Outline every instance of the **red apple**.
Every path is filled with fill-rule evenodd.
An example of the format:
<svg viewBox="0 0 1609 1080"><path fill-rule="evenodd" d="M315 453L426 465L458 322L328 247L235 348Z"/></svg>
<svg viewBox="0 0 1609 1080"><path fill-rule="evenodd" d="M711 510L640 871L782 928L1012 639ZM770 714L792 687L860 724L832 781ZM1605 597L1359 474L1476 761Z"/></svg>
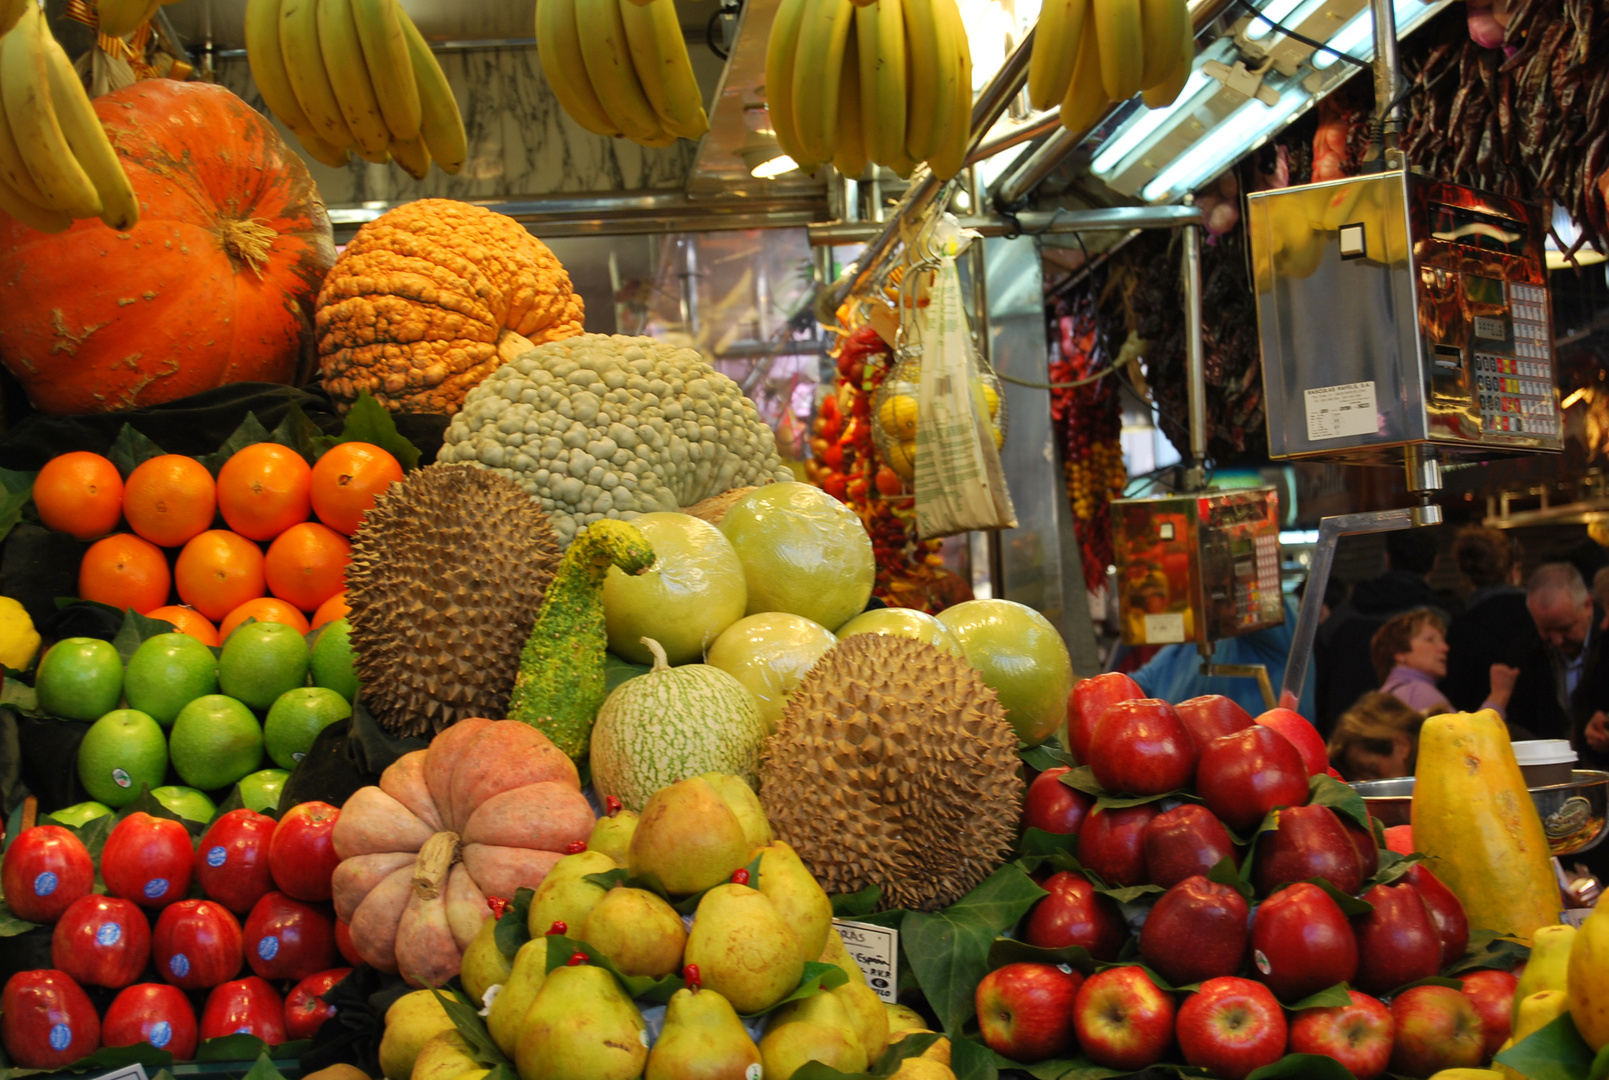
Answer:
<svg viewBox="0 0 1609 1080"><path fill-rule="evenodd" d="M1126 929L1117 904L1109 897L1095 892L1089 880L1079 873L1064 870L1053 875L1041 886L1050 894L1038 901L1028 914L1022 929L1023 940L1032 945L1045 948L1082 947L1098 960L1114 961L1126 937Z"/></svg>
<svg viewBox="0 0 1609 1080"><path fill-rule="evenodd" d="M1514 993L1519 979L1511 972L1492 969L1483 969L1458 977L1462 985L1462 991L1470 1000L1481 1018L1484 1037L1483 1060L1494 1056L1512 1033L1512 1016Z"/></svg>
<svg viewBox="0 0 1609 1080"><path fill-rule="evenodd" d="M1232 858L1235 853L1232 839L1223 824L1211 812L1199 804L1185 803L1157 815L1146 824L1142 836L1146 876L1149 882L1167 889L1194 875L1204 875L1225 858Z"/></svg>
<svg viewBox="0 0 1609 1080"><path fill-rule="evenodd" d="M92 894L77 900L62 916L52 933L51 950L53 964L80 984L116 988L128 986L143 972L150 957L151 933L146 916L134 903L121 898Z"/></svg>
<svg viewBox="0 0 1609 1080"><path fill-rule="evenodd" d="M352 968L335 968L307 976L292 989L285 999L285 1022L287 1038L292 1041L313 1038L324 1021L335 1014L336 1009L325 1002L322 996L351 973Z"/></svg>
<svg viewBox="0 0 1609 1080"><path fill-rule="evenodd" d="M1278 1002L1266 987L1254 981L1230 976L1210 979L1185 1001L1178 1012L1177 1039L1188 1064L1207 1068L1222 1080L1243 1080L1250 1073L1276 1061L1286 1053L1287 1023Z"/></svg>
<svg viewBox="0 0 1609 1080"><path fill-rule="evenodd" d="M1025 797L1022 819L1023 829L1034 828L1061 835L1076 835L1095 800L1093 796L1063 784L1060 778L1071 770L1066 766L1054 766L1041 773L1029 787Z"/></svg>
<svg viewBox="0 0 1609 1080"><path fill-rule="evenodd" d="M280 996L268 982L256 976L249 976L242 979L221 983L213 989L207 998L200 1022L200 1035L203 1040L237 1034L250 1034L262 1039L271 1047L286 1042L284 1007Z"/></svg>
<svg viewBox="0 0 1609 1080"><path fill-rule="evenodd" d="M1143 804L1138 806L1116 809L1098 808L1087 817L1079 835L1078 858L1083 866L1099 875L1109 886L1128 886L1146 884L1146 863L1143 843L1146 827L1160 812L1155 804Z"/></svg>
<svg viewBox="0 0 1609 1080"><path fill-rule="evenodd" d="M1089 741L1099 721L1108 707L1119 702L1146 697L1143 691L1128 675L1112 672L1083 679L1076 684L1071 692L1068 705L1068 725L1070 748L1080 762L1088 762Z"/></svg>
<svg viewBox="0 0 1609 1080"><path fill-rule="evenodd" d="M277 892L269 892L255 905L246 921L244 929L245 956L254 973L269 980L299 980L332 967L336 960L333 918L324 908L299 901Z"/></svg>
<svg viewBox="0 0 1609 1080"><path fill-rule="evenodd" d="M1372 831L1361 826L1348 814L1336 812L1338 818L1352 840L1354 848L1358 856L1360 872L1363 880L1368 880L1379 871L1379 850Z"/></svg>
<svg viewBox="0 0 1609 1080"><path fill-rule="evenodd" d="M1080 1050L1097 1066L1138 1071L1162 1060L1172 1043L1175 1008L1172 997L1154 984L1140 966L1126 966L1103 970L1085 980L1073 1006L1073 1020Z"/></svg>
<svg viewBox="0 0 1609 1080"><path fill-rule="evenodd" d="M153 934L153 952L157 973L169 982L186 989L209 989L233 978L242 966L243 939L240 924L226 908L214 901L186 900L169 906L158 918Z"/></svg>
<svg viewBox="0 0 1609 1080"><path fill-rule="evenodd" d="M136 812L117 824L108 837L101 855L101 872L109 893L128 899L146 908L161 908L185 896L189 888L193 866L193 843L184 826L177 821Z"/></svg>
<svg viewBox="0 0 1609 1080"><path fill-rule="evenodd" d="M1269 727L1253 726L1213 740L1202 752L1196 773L1196 790L1205 803L1228 827L1244 834L1258 826L1269 810L1281 806L1305 805L1308 798L1307 773L1299 753L1287 739Z"/></svg>
<svg viewBox="0 0 1609 1080"><path fill-rule="evenodd" d="M1185 724L1198 748L1204 748L1212 739L1252 726L1253 718L1237 702L1225 696L1213 694L1189 699L1174 706L1176 712Z"/></svg>
<svg viewBox="0 0 1609 1080"><path fill-rule="evenodd" d="M1459 898L1427 868L1422 861L1412 864L1402 879L1416 889L1430 915L1442 947L1441 967L1452 964L1462 957L1468 944L1470 930L1466 913Z"/></svg>
<svg viewBox="0 0 1609 1080"><path fill-rule="evenodd" d="M81 987L61 970L32 970L18 972L9 979L0 995L0 1040L14 1067L56 1070L93 1052L100 1044L100 1025L96 1010Z"/></svg>
<svg viewBox="0 0 1609 1080"><path fill-rule="evenodd" d="M1147 916L1139 937L1140 957L1173 985L1184 985L1237 972L1245 958L1248 938L1248 905L1237 889L1211 882L1199 874L1177 883L1158 899Z"/></svg>
<svg viewBox="0 0 1609 1080"><path fill-rule="evenodd" d="M1445 986L1418 986L1405 991L1394 999L1391 1009L1397 1030L1389 1070L1409 1076L1424 1078L1444 1069L1478 1067L1483 1060L1485 1034L1481 1018L1471 1000L1460 991Z"/></svg>
<svg viewBox="0 0 1609 1080"><path fill-rule="evenodd" d="M60 826L42 825L25 830L9 844L0 863L0 887L12 912L20 919L37 923L52 923L77 900L91 892L95 882L94 864L85 846L72 832Z"/></svg>
<svg viewBox="0 0 1609 1080"><path fill-rule="evenodd" d="M1254 884L1260 894L1266 896L1282 885L1315 878L1326 880L1339 891L1351 895L1357 891L1363 880L1356 847L1335 812L1322 804L1282 808L1276 815L1277 827L1258 835L1253 870Z"/></svg>
<svg viewBox="0 0 1609 1080"><path fill-rule="evenodd" d="M1360 957L1355 985L1367 993L1383 994L1403 985L1435 975L1441 966L1442 944L1434 923L1419 893L1411 884L1376 885L1361 897L1373 906L1373 911L1355 920L1354 927Z"/></svg>
<svg viewBox="0 0 1609 1080"><path fill-rule="evenodd" d="M102 1030L102 1045L114 1047L147 1043L170 1052L176 1060L188 1060L194 1056L198 1039L197 1018L184 992L175 986L158 983L142 983L125 988L107 1009Z"/></svg>
<svg viewBox="0 0 1609 1080"><path fill-rule="evenodd" d="M1386 827L1384 833L1386 849L1403 855L1413 854L1414 850L1411 824Z"/></svg>
<svg viewBox="0 0 1609 1080"><path fill-rule="evenodd" d="M1313 724L1292 710L1284 708L1275 708L1256 717L1255 723L1278 732L1290 741L1300 754L1309 775L1327 774L1329 767L1325 740L1317 731Z"/></svg>
<svg viewBox="0 0 1609 1080"><path fill-rule="evenodd" d="M350 965L354 967L361 965L364 961L352 942L350 925L337 919L335 926L335 940L337 948L342 958Z"/></svg>
<svg viewBox="0 0 1609 1080"><path fill-rule="evenodd" d="M228 812L215 820L203 835L196 849L194 874L208 897L223 904L238 915L247 914L260 898L273 889L268 860L268 845L276 826L274 818L243 808Z"/></svg>
<svg viewBox="0 0 1609 1080"><path fill-rule="evenodd" d="M1289 1052L1326 1056L1336 1060L1349 1070L1357 1080L1372 1080L1384 1074L1390 1062L1395 1024L1391 1012L1378 1000L1356 991L1349 991L1350 1005L1309 1009L1299 1012L1289 1026Z"/></svg>
<svg viewBox="0 0 1609 1080"><path fill-rule="evenodd" d="M1141 698L1115 703L1107 709L1089 740L1087 759L1096 781L1108 790L1138 795L1156 795L1188 787L1195 773L1198 751L1184 723L1170 705L1162 700Z"/></svg>
<svg viewBox="0 0 1609 1080"><path fill-rule="evenodd" d="M1357 973L1359 948L1350 923L1335 901L1320 886L1301 882L1275 893L1258 907L1251 927L1252 962L1258 977L1283 1000L1296 1001L1341 982L1350 982Z"/></svg>
<svg viewBox="0 0 1609 1080"><path fill-rule="evenodd" d="M324 802L309 802L296 805L282 817L273 833L269 847L269 863L273 879L279 890L296 899L315 901L330 900L332 895L331 877L340 860L334 850L331 836L340 810Z"/></svg>
<svg viewBox="0 0 1609 1080"><path fill-rule="evenodd" d="M986 974L975 990L975 1002L981 1037L990 1049L1017 1062L1029 1063L1059 1056L1074 1047L1073 1005L1084 978L1078 973L1056 965L1037 963L1011 963Z"/></svg>

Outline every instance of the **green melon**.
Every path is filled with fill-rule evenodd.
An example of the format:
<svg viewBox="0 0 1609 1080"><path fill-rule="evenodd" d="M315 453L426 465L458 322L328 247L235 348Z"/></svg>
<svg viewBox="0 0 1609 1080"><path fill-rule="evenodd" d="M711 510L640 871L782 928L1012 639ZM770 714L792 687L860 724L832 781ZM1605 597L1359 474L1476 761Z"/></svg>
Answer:
<svg viewBox="0 0 1609 1080"><path fill-rule="evenodd" d="M680 780L710 772L735 775L757 788L760 753L767 733L754 697L734 676L704 663L669 667L662 647L651 639L644 639L656 659L653 669L616 687L600 709L590 739L591 778L600 798L617 797L629 810L640 810L654 792Z"/></svg>

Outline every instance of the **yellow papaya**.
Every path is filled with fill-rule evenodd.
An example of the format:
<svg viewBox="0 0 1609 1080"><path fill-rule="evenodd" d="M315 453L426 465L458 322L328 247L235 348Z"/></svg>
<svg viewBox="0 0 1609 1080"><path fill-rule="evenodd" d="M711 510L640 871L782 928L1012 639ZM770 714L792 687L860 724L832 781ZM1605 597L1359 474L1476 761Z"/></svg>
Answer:
<svg viewBox="0 0 1609 1080"><path fill-rule="evenodd" d="M1609 911L1596 907L1576 935L1569 954L1567 980L1570 1009L1578 1031L1595 1053L1609 1043Z"/></svg>
<svg viewBox="0 0 1609 1080"><path fill-rule="evenodd" d="M1491 709L1475 713L1445 714L1427 719L1421 732L1411 817L1416 849L1439 860L1437 873L1462 902L1471 927L1510 933L1529 944L1537 929L1557 922L1560 909L1559 892L1543 827L1513 753L1503 721Z"/></svg>
<svg viewBox="0 0 1609 1080"><path fill-rule="evenodd" d="M1565 924L1555 924L1537 929L1533 937L1531 956L1517 983L1513 999L1512 1022L1518 1026L1520 1001L1543 990L1565 991L1567 987L1568 969L1572 948L1577 932L1575 927Z"/></svg>

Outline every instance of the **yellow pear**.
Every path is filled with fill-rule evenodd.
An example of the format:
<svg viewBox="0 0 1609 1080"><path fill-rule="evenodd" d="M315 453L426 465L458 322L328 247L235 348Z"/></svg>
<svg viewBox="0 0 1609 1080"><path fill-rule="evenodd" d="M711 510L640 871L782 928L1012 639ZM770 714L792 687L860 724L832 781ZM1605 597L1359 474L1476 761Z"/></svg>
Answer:
<svg viewBox="0 0 1609 1080"><path fill-rule="evenodd" d="M646 890L617 887L608 892L591 910L579 937L603 953L622 974L657 978L679 971L687 936L682 918L664 899Z"/></svg>
<svg viewBox="0 0 1609 1080"><path fill-rule="evenodd" d="M411 1073L411 1080L451 1080L463 1073L481 1068L474 1058L471 1046L455 1028L436 1034L426 1041L420 1050Z"/></svg>
<svg viewBox="0 0 1609 1080"><path fill-rule="evenodd" d="M840 999L870 1060L875 1062L888 1045L890 1033L887 1012L883 1002L876 992L864 983L850 981L841 986L829 991Z"/></svg>
<svg viewBox="0 0 1609 1080"><path fill-rule="evenodd" d="M345 1063L339 1063L304 1075L303 1080L372 1080L369 1076L360 1069Z"/></svg>
<svg viewBox="0 0 1609 1080"><path fill-rule="evenodd" d="M746 842L751 849L764 846L772 842L773 836L772 829L757 795L747 782L736 776L717 773L705 773L701 777L709 782L737 817L743 828Z"/></svg>
<svg viewBox="0 0 1609 1080"><path fill-rule="evenodd" d="M931 1030L923 1017L913 1009L906 1005L895 1003L885 1003L884 1007L887 1014L891 1041L896 1041L899 1034L907 1032L927 1032Z"/></svg>
<svg viewBox="0 0 1609 1080"><path fill-rule="evenodd" d="M604 854L623 866L628 862L630 841L640 818L635 811L622 809L612 812L598 819L588 841L588 850Z"/></svg>
<svg viewBox="0 0 1609 1080"><path fill-rule="evenodd" d="M666 892L677 896L702 892L729 879L733 872L743 866L752 846L748 843L742 823L713 785L701 776L674 783L652 794L644 807L630 846L630 868L633 876L656 882Z"/></svg>
<svg viewBox="0 0 1609 1080"><path fill-rule="evenodd" d="M432 990L418 990L399 997L388 1009L385 1016L385 1029L379 1050L379 1061L383 1075L389 1080L409 1080L416 1060L424 1044L438 1033L454 1029L453 1024Z"/></svg>
<svg viewBox="0 0 1609 1080"><path fill-rule="evenodd" d="M685 964L697 965L703 985L722 994L741 1014L755 1014L771 1007L798 987L804 966L796 935L783 917L764 895L745 885L730 883L710 889L700 901L684 955Z"/></svg>
<svg viewBox="0 0 1609 1080"><path fill-rule="evenodd" d="M606 889L584 880L586 876L618 869L619 865L607 855L589 850L559 859L534 893L527 919L527 926L532 938L545 937L554 922L563 922L571 935L578 933L589 911L603 896Z"/></svg>
<svg viewBox="0 0 1609 1080"><path fill-rule="evenodd" d="M781 841L775 841L757 850L760 860L758 890L768 898L788 922L800 939L804 960L817 958L827 946L829 934L834 937L832 904L826 893L804 865L793 848Z"/></svg>
<svg viewBox="0 0 1609 1080"><path fill-rule="evenodd" d="M1571 1013L1577 1030L1589 1046L1596 1052L1609 1043L1609 909L1594 909L1581 926L1572 945L1568 962L1567 984Z"/></svg>
<svg viewBox="0 0 1609 1080"><path fill-rule="evenodd" d="M523 944L516 953L509 978L500 988L488 1011L487 1026L493 1041L506 1056L513 1058L526 1013L545 980L547 960L547 938L538 936Z"/></svg>
<svg viewBox="0 0 1609 1080"><path fill-rule="evenodd" d="M947 1065L938 1061L919 1056L905 1059L895 1073L891 1074L890 1080L955 1080L955 1075Z"/></svg>
<svg viewBox="0 0 1609 1080"><path fill-rule="evenodd" d="M773 1013L759 1045L766 1080L788 1080L799 1067L812 1060L820 1061L842 1072L864 1072L870 1062L865 1049L858 1040L852 1023L841 1001L830 993L817 993L799 1002L791 1003Z"/></svg>
<svg viewBox="0 0 1609 1080"><path fill-rule="evenodd" d="M1569 962L1577 931L1575 927L1563 923L1539 928L1533 935L1530 958L1518 981L1514 995L1513 1024L1518 1026L1520 1002L1533 994L1546 990L1567 990Z"/></svg>
<svg viewBox="0 0 1609 1080"><path fill-rule="evenodd" d="M514 1058L520 1080L635 1080L642 1075L648 1054L647 1033L640 1014L614 977L602 968L584 964L557 968L550 972L527 1013Z"/></svg>
<svg viewBox="0 0 1609 1080"><path fill-rule="evenodd" d="M707 989L684 989L677 992L668 1004L664 1026L648 1057L645 1080L751 1080L751 1071L760 1067L761 1054L729 1002L715 991Z"/></svg>
<svg viewBox="0 0 1609 1080"><path fill-rule="evenodd" d="M474 1001L483 1003L486 991L492 986L506 983L512 971L512 960L503 954L495 939L497 918L488 918L483 921L475 936L465 950L461 963L460 978L466 991Z"/></svg>
<svg viewBox="0 0 1609 1080"><path fill-rule="evenodd" d="M825 946L818 959L821 963L833 964L845 972L851 982L866 983L864 972L848 953L840 935L835 931L828 935Z"/></svg>

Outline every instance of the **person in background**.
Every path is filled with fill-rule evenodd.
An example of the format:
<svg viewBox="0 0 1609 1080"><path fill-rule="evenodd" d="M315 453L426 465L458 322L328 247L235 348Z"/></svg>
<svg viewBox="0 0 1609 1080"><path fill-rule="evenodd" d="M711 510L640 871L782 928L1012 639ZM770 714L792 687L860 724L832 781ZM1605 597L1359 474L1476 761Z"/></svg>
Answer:
<svg viewBox="0 0 1609 1080"><path fill-rule="evenodd" d="M1517 629L1529 625L1525 590L1520 587L1519 552L1504 532L1472 525L1459 531L1452 552L1460 573L1472 591L1467 600L1465 610L1450 621L1445 635L1449 652L1446 675L1439 684L1446 701L1460 711L1477 710L1488 691L1492 664L1516 665Z"/></svg>
<svg viewBox="0 0 1609 1080"><path fill-rule="evenodd" d="M1257 679L1237 676L1206 676L1201 674L1202 658L1194 644L1167 645L1131 676L1148 696L1174 703L1209 694L1219 694L1231 698L1254 717L1267 711ZM1296 603L1286 598L1284 624L1215 642L1212 660L1214 664L1264 665L1276 695L1281 687L1297 620ZM1299 715L1311 718L1314 705L1314 674L1310 667L1299 702L1294 706Z"/></svg>
<svg viewBox="0 0 1609 1080"><path fill-rule="evenodd" d="M1315 716L1321 734L1329 732L1337 718L1363 694L1379 686L1371 660L1370 643L1375 632L1392 616L1418 608L1434 608L1437 601L1428 580L1436 565L1440 539L1440 528L1414 528L1387 533L1385 541L1387 570L1381 577L1356 584L1349 598L1337 608L1316 634L1313 662L1317 672Z"/></svg>
<svg viewBox="0 0 1609 1080"><path fill-rule="evenodd" d="M1371 659L1381 682L1380 692L1394 696L1407 706L1423 715L1434 715L1454 710L1435 683L1446 676L1449 648L1444 636L1445 624L1439 615L1427 609L1420 609L1392 617L1376 632L1371 641ZM1490 688L1479 708L1490 708L1505 717L1518 670L1503 664L1491 664L1488 676Z"/></svg>
<svg viewBox="0 0 1609 1080"><path fill-rule="evenodd" d="M1425 717L1391 694L1375 691L1366 694L1339 718L1327 748L1331 766L1349 781L1359 781L1413 776L1419 736Z"/></svg>
<svg viewBox="0 0 1609 1080"><path fill-rule="evenodd" d="M1603 658L1605 612L1592 597L1578 568L1570 563L1549 563L1537 568L1527 584L1527 607L1535 629L1526 666L1536 667L1542 680L1533 680L1522 703L1532 714L1516 716L1541 738L1567 738L1572 742L1585 768L1604 768L1609 762L1609 665Z"/></svg>
<svg viewBox="0 0 1609 1080"><path fill-rule="evenodd" d="M1600 569L1594 574L1592 585L1592 595L1595 602L1599 607L1609 611L1609 566Z"/></svg>

